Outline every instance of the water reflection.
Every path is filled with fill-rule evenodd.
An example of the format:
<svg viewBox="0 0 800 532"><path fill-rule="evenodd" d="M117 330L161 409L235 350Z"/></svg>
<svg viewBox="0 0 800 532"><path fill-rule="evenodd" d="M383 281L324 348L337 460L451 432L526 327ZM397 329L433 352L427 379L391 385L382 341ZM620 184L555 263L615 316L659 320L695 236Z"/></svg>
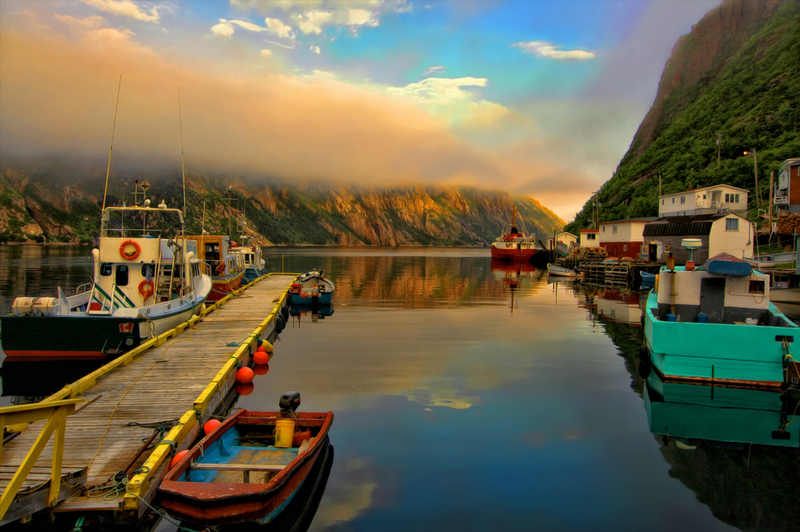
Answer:
<svg viewBox="0 0 800 532"><path fill-rule="evenodd" d="M600 312L610 291L588 289L583 304L587 306L616 346L631 380L631 389L644 398L648 424L663 458L670 466L669 475L696 494L697 500L708 506L716 518L741 530L791 531L800 520L799 489L797 480L800 476L800 409L798 392L781 392L665 382L653 371L645 382L638 373L638 352L643 339L643 331L635 317L641 313L621 313L630 324L609 318L610 312ZM623 293L618 297L611 291L612 301L632 306L637 294Z"/></svg>
<svg viewBox="0 0 800 532"><path fill-rule="evenodd" d="M306 304L295 304L290 307L290 314L292 317L292 326L300 328L304 321L310 320L311 323L316 323L333 315L334 311L334 303L326 305Z"/></svg>

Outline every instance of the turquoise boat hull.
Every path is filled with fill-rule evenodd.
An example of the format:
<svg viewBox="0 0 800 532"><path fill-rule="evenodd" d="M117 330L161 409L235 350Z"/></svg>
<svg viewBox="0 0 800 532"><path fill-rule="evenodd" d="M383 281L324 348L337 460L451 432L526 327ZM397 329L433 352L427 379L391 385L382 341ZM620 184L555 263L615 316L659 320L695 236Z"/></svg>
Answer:
<svg viewBox="0 0 800 532"><path fill-rule="evenodd" d="M786 381L784 339L788 341L789 351L800 353L800 329L781 313L774 304L769 304L769 311L776 319L785 321L788 326L755 326L720 323L674 322L655 319L658 312L657 294L654 289L648 296L645 311L645 340L653 368L666 378L700 381L713 381L760 386L781 386Z"/></svg>
<svg viewBox="0 0 800 532"><path fill-rule="evenodd" d="M645 404L650 430L654 433L682 439L754 444L798 448L800 444L800 428L791 423L795 416L793 412L797 404L797 399L773 390L759 389L746 389L663 381L654 372L646 381Z"/></svg>

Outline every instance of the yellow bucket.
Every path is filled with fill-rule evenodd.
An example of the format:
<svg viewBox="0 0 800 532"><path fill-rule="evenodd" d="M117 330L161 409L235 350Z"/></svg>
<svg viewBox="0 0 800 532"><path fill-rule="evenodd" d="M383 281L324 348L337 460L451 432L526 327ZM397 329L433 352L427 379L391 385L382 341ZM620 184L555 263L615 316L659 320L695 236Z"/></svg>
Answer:
<svg viewBox="0 0 800 532"><path fill-rule="evenodd" d="M276 421L275 438L275 447L288 448L292 447L292 442L295 429L295 421L291 419L282 419Z"/></svg>

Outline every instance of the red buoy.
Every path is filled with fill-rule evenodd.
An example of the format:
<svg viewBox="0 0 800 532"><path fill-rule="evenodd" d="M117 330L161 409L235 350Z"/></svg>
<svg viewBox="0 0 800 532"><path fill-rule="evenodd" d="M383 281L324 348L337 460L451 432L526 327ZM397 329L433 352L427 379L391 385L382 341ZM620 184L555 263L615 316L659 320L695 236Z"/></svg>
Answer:
<svg viewBox="0 0 800 532"><path fill-rule="evenodd" d="M205 434L207 435L214 431L220 424L220 421L215 419L211 419L204 424L203 429Z"/></svg>
<svg viewBox="0 0 800 532"><path fill-rule="evenodd" d="M254 389L254 383L237 383L236 389L238 394L244 396L248 395L252 393Z"/></svg>
<svg viewBox="0 0 800 532"><path fill-rule="evenodd" d="M269 363L269 355L264 351L258 351L253 355L253 359L256 365L263 365Z"/></svg>
<svg viewBox="0 0 800 532"><path fill-rule="evenodd" d="M269 369L269 365L267 364L257 364L253 369L255 375L264 375L268 373Z"/></svg>
<svg viewBox="0 0 800 532"><path fill-rule="evenodd" d="M253 370L248 367L241 367L237 372L237 381L244 384L253 382L254 374Z"/></svg>
<svg viewBox="0 0 800 532"><path fill-rule="evenodd" d="M188 450L184 450L175 454L175 455L170 462L169 467L170 469L174 467L189 451Z"/></svg>
<svg viewBox="0 0 800 532"><path fill-rule="evenodd" d="M259 345L257 349L257 352L267 352L266 347L262 346L264 345Z"/></svg>

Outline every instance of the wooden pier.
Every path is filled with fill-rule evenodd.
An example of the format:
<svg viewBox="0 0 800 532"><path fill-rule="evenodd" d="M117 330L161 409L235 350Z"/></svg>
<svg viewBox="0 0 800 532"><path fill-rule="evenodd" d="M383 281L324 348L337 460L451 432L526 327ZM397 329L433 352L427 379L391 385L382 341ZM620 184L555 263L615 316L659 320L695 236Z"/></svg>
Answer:
<svg viewBox="0 0 800 532"><path fill-rule="evenodd" d="M641 272L658 273L663 263L644 263L624 260L620 261L588 260L579 262L566 259L559 259L558 265L584 273L584 281L596 284L619 286L638 285L641 281Z"/></svg>
<svg viewBox="0 0 800 532"><path fill-rule="evenodd" d="M145 516L167 464L175 452L189 447L207 420L220 413L224 415L238 397L235 374L239 366L250 365L259 340L273 339L295 274L268 274L206 309L198 316L131 351L36 405L40 409L48 403L71 411L60 413L66 429L52 428L45 434L53 418L40 417L18 436L4 445L0 442L0 487L5 491L0 507L0 525L45 510L52 512L80 512L76 516L99 512L110 512L116 522L136 524ZM25 465L21 493L12 500L5 495L20 465ZM42 454L33 463L25 458L39 445ZM24 414L22 407L10 407L18 417ZM59 472L50 471L55 457ZM54 446L63 451L63 458L54 453ZM50 497L33 495L50 492ZM3 502L8 509L3 516ZM76 404L75 398L86 400ZM81 482L87 489L78 488Z"/></svg>

